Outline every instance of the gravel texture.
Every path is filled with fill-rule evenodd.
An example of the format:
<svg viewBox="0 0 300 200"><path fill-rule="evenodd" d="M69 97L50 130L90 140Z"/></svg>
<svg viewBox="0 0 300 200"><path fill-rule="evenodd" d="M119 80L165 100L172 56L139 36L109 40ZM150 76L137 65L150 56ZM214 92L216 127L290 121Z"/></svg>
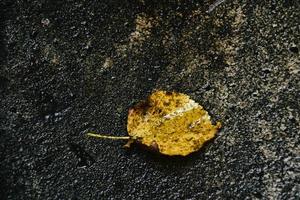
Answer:
<svg viewBox="0 0 300 200"><path fill-rule="evenodd" d="M300 199L300 142L299 135L300 63L299 59L300 37L300 2L295 0L275 1L249 1L227 0L208 13L212 0L199 1L175 0L170 2L155 0L123 1L112 0L98 1L52 1L48 0L18 1L1 0L0 5L0 153L0 199L197 199ZM155 89L161 89L186 93L206 108L215 121L220 120L224 126L217 137L200 151L186 157L164 157L147 152L138 147L127 150L121 147L126 142L97 140L84 136L88 130L115 135L126 135L127 110L138 101L145 98Z"/></svg>

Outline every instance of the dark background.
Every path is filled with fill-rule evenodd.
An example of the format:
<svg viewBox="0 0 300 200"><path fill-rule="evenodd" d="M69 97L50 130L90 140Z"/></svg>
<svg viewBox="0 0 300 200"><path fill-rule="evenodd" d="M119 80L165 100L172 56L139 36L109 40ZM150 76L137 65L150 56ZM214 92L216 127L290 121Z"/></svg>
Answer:
<svg viewBox="0 0 300 200"><path fill-rule="evenodd" d="M1 199L226 199L299 199L300 162L299 157L299 96L300 92L299 79L299 28L300 10L299 1L286 0L280 1L247 1L227 0L210 13L206 13L213 0L189 1L185 0L163 1L153 0L125 1L52 1L48 0L32 1L2 1L0 13L0 89L1 93L0 118L0 185ZM186 93L206 108L214 120L220 120L224 126L215 139L198 152L183 158L170 158L152 154L137 147L127 150L122 148L124 142L100 140L85 137L87 130L114 135L126 135L126 120L128 108L149 95L155 88Z"/></svg>

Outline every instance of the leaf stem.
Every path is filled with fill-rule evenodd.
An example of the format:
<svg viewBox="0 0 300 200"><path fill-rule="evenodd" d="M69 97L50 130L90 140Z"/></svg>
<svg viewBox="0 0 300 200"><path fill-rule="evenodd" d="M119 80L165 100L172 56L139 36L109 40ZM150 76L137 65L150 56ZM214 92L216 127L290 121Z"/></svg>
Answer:
<svg viewBox="0 0 300 200"><path fill-rule="evenodd" d="M104 139L120 140L128 140L132 137L128 136L113 136L103 135L91 133L87 133L87 136L99 138Z"/></svg>

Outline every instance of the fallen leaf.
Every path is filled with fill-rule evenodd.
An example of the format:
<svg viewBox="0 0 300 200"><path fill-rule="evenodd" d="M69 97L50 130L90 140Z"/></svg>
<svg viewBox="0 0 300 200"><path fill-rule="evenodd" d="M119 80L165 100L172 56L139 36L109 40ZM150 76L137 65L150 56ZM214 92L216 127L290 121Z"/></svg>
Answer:
<svg viewBox="0 0 300 200"><path fill-rule="evenodd" d="M106 136L95 134L88 134L91 136L103 138L118 139L125 139L129 141L125 146L129 147L131 143L135 142L142 144L151 149L165 155L173 156L178 155L185 156L200 149L204 143L212 139L221 127L221 123L217 121L216 125L213 125L207 112L203 109L204 108L189 97L189 96L182 93L161 91L154 91L146 100L142 101L129 110L128 114L127 129L129 136L122 137Z"/></svg>

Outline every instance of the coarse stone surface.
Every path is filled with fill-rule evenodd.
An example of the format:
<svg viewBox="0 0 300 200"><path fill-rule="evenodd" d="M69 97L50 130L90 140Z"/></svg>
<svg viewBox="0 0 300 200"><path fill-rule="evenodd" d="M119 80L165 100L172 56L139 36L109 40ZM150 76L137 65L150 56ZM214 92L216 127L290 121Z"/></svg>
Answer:
<svg viewBox="0 0 300 200"><path fill-rule="evenodd" d="M100 0L65 1L35 0L1 0L0 5L0 192L1 199L176 199L300 199L300 141L299 134L300 64L299 60L300 36L300 2L295 0L275 1L271 0L253 1L226 0L209 12L214 0L195 1L187 0L162 1L158 0ZM148 152L137 146L127 150L121 147L126 141L99 140L85 137L88 130L118 136L126 136L127 110L138 101L146 98L153 90L165 90L185 93L208 110L214 121L221 121L223 126L217 137L199 151L187 157L165 157Z"/></svg>

